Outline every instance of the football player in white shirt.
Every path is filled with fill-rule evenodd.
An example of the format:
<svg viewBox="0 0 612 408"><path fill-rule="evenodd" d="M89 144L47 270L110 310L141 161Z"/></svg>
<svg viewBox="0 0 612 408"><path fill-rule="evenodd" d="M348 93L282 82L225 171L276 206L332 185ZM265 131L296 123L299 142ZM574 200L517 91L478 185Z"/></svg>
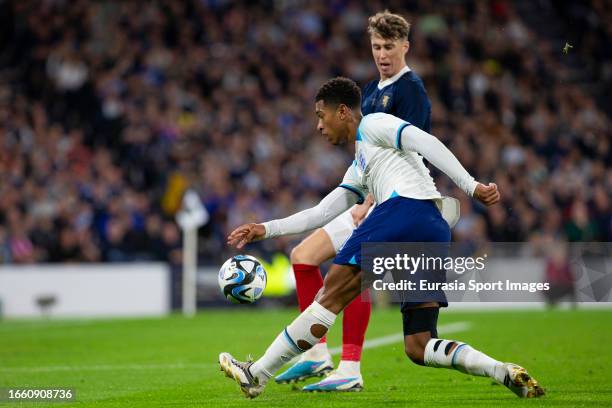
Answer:
<svg viewBox="0 0 612 408"><path fill-rule="evenodd" d="M261 358L254 362L239 362L228 353L220 353L219 360L221 370L237 381L246 397L253 398L262 393L267 382L281 366L318 343L343 309L362 292L361 244L369 242L450 242L450 228L436 203L441 197L423 162L423 157L446 174L467 194L487 206L498 203L500 195L495 184L484 185L474 180L454 156L437 138L391 115L378 113L363 117L360 110L361 94L356 84L348 78L335 78L326 82L319 90L315 99L315 107L318 118L318 131L331 143L337 145L356 142L355 160L346 173L341 185L330 193L316 206L283 219L257 224L241 225L228 236L228 244L241 247L254 240L304 232L321 226L364 198L370 191L378 204L366 219L353 233L336 257L325 279L323 288L313 303L278 335ZM537 381L518 365L498 361L462 342L437 338L437 320L440 306L447 306L442 292L439 301L411 302L409 298L402 305L405 352L412 361L420 365L453 369L472 375L487 376L504 385L520 397L538 397L545 394Z"/></svg>
<svg viewBox="0 0 612 408"><path fill-rule="evenodd" d="M430 132L431 124L431 104L421 78L407 66L406 56L410 46L408 39L411 25L401 16L385 10L369 17L367 27L373 58L380 76L366 84L362 92L361 110L364 115L376 112L385 112L398 117L425 131ZM341 358L336 370L331 371L334 366L327 344L326 337L300 356L297 362L275 377L276 383L292 383L328 373L327 377L320 381L306 385L302 390L311 392L326 391L360 391L365 384L361 372L361 355L372 307L369 290L365 290L344 309L342 319L342 347ZM320 264L334 258L355 229L372 209L374 201L369 193L363 204L357 205L310 234L291 251L290 257L296 283L296 292L300 311L304 311L314 300L323 283Z"/></svg>

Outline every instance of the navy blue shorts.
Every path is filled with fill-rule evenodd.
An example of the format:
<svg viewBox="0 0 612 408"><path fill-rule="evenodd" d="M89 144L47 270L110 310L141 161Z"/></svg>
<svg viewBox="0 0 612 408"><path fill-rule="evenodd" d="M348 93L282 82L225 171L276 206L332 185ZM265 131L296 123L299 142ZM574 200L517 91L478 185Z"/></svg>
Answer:
<svg viewBox="0 0 612 408"><path fill-rule="evenodd" d="M368 242L450 242L451 236L449 225L442 217L440 212L432 200L420 200L398 196L387 200L378 205L374 209L361 225L356 229L336 256L333 262L340 265L361 265L361 244Z"/></svg>
<svg viewBox="0 0 612 408"><path fill-rule="evenodd" d="M374 209L361 225L355 230L335 258L333 262L340 265L353 265L361 267L362 263L361 244L373 242L381 243L390 242L434 242L449 243L451 238L450 228L433 201L429 200L420 200L398 196L390 199L378 205ZM429 292L420 292L419 297L402 297L402 312L427 301L423 298L436 301L442 306L447 306L446 297L443 291L434 290ZM413 277L418 280L420 276L418 272ZM443 272L439 279L445 280Z"/></svg>

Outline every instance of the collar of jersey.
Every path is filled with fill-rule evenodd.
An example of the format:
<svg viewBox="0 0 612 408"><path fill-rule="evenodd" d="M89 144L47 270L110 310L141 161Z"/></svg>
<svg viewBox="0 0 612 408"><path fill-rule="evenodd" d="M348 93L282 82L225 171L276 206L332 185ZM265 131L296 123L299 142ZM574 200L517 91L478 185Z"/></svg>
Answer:
<svg viewBox="0 0 612 408"><path fill-rule="evenodd" d="M411 71L411 69L407 66L403 68L396 74L394 76L383 81L379 81L378 86L377 86L379 90L384 88L385 87L394 83L395 82L403 75L407 72Z"/></svg>

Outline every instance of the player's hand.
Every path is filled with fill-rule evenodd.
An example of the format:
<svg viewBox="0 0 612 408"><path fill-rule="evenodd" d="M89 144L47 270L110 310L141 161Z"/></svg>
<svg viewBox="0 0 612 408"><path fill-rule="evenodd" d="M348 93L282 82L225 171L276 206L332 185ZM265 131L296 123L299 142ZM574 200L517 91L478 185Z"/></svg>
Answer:
<svg viewBox="0 0 612 408"><path fill-rule="evenodd" d="M248 223L240 226L230 233L227 239L227 245L234 246L239 249L243 247L248 243L259 240L263 239L266 232L263 224Z"/></svg>
<svg viewBox="0 0 612 408"><path fill-rule="evenodd" d="M479 183L473 193L473 198L488 206L494 205L500 201L500 194L497 187L496 183L490 183L486 185Z"/></svg>
<svg viewBox="0 0 612 408"><path fill-rule="evenodd" d="M372 194L368 194L366 198L363 203L355 206L351 209L350 213L352 217L353 223L357 228L365 218L370 208L374 204L374 200Z"/></svg>

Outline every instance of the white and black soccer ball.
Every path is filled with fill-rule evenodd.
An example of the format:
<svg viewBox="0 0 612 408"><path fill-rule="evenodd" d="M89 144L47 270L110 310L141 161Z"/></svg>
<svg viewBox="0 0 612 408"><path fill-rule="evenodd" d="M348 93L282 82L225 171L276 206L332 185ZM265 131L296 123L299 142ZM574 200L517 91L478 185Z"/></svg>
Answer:
<svg viewBox="0 0 612 408"><path fill-rule="evenodd" d="M244 304L253 303L261 297L266 286L267 279L265 270L259 261L254 257L247 255L236 255L226 261L220 269L218 277L218 282L223 295L232 302Z"/></svg>

